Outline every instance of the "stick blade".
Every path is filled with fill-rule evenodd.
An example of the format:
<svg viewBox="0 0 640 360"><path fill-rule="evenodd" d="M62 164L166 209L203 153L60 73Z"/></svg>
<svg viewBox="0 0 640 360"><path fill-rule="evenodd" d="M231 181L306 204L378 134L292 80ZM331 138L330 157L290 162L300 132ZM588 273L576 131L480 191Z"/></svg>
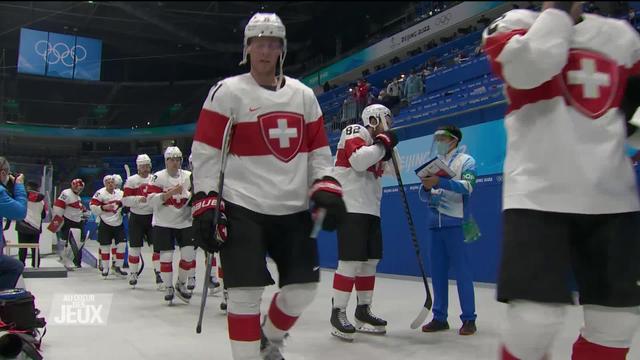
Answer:
<svg viewBox="0 0 640 360"><path fill-rule="evenodd" d="M411 323L410 328L413 329L417 329L422 324L423 324L430 312L430 308L429 310L426 306L424 307L423 307L418 315L415 320Z"/></svg>

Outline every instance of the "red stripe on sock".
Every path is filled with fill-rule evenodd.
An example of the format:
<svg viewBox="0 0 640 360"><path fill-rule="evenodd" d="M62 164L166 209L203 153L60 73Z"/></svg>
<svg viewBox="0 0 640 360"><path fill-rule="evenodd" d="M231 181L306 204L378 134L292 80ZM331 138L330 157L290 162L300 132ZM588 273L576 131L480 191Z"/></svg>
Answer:
<svg viewBox="0 0 640 360"><path fill-rule="evenodd" d="M134 256L130 255L129 258L129 263L134 264L138 264L140 261L140 257L138 256Z"/></svg>
<svg viewBox="0 0 640 360"><path fill-rule="evenodd" d="M222 267L218 267L218 278L222 279L223 277L223 271Z"/></svg>
<svg viewBox="0 0 640 360"><path fill-rule="evenodd" d="M237 341L260 341L260 315L258 314L243 315L228 313L227 317L228 321L228 327L229 339Z"/></svg>
<svg viewBox="0 0 640 360"><path fill-rule="evenodd" d="M372 291L374 290L375 282L375 276L368 276L366 277L356 277L355 280L355 286L357 291Z"/></svg>
<svg viewBox="0 0 640 360"><path fill-rule="evenodd" d="M191 270L190 263L184 260L180 260L179 265L180 269L185 270Z"/></svg>
<svg viewBox="0 0 640 360"><path fill-rule="evenodd" d="M580 335L573 345L572 360L597 360L601 359L614 360L624 360L630 348L614 348L601 345L590 342Z"/></svg>
<svg viewBox="0 0 640 360"><path fill-rule="evenodd" d="M117 253L117 249L115 248L111 248L111 254L114 255Z"/></svg>
<svg viewBox="0 0 640 360"><path fill-rule="evenodd" d="M105 261L108 261L110 258L110 254L108 253L101 253L100 256L101 254L101 259Z"/></svg>
<svg viewBox="0 0 640 360"><path fill-rule="evenodd" d="M161 262L160 265L160 271L163 272L172 272L173 270L172 266L172 262Z"/></svg>
<svg viewBox="0 0 640 360"><path fill-rule="evenodd" d="M119 260L123 260L124 258L124 253L116 253L116 259Z"/></svg>
<svg viewBox="0 0 640 360"><path fill-rule="evenodd" d="M352 290L354 285L355 279L351 277L347 277L340 274L336 272L334 275L333 287L336 291L337 290L350 293Z"/></svg>
<svg viewBox="0 0 640 360"><path fill-rule="evenodd" d="M287 314L282 311L278 306L276 300L279 294L280 293L276 293L273 297L269 310L268 315L270 320L275 327L280 330L285 331L289 330L295 323L298 317L294 317Z"/></svg>
<svg viewBox="0 0 640 360"><path fill-rule="evenodd" d="M508 351L504 345L501 348L501 355L500 360L521 360L514 356Z"/></svg>
<svg viewBox="0 0 640 360"><path fill-rule="evenodd" d="M188 262L189 268L190 269L195 269L196 267L196 260L192 260L194 261Z"/></svg>
<svg viewBox="0 0 640 360"><path fill-rule="evenodd" d="M160 254L158 252L154 252L152 256L152 261L159 261L160 259Z"/></svg>
<svg viewBox="0 0 640 360"><path fill-rule="evenodd" d="M212 261L211 259L211 264L213 267L217 266L217 264L216 257L214 256L211 257Z"/></svg>

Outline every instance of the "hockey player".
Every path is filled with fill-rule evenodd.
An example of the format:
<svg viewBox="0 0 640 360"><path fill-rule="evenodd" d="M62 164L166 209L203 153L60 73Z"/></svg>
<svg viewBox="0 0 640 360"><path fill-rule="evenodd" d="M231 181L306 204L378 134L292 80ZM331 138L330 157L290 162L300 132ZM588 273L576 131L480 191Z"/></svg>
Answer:
<svg viewBox="0 0 640 360"><path fill-rule="evenodd" d="M385 334L387 322L372 314L371 307L377 265L382 257L382 239L380 219L380 205L382 190L380 178L384 172L397 141L393 131L383 131L391 125L392 117L391 111L383 105L375 104L365 108L362 113L362 125L354 124L343 129L337 148L335 166L333 170L334 177L342 184L347 212L345 220L337 230L339 260L333 283L334 295L332 301L332 311L330 321L333 328L332 335L352 342L355 329L346 316L346 310L354 284L358 295L355 315L357 330L377 334Z"/></svg>
<svg viewBox="0 0 640 360"><path fill-rule="evenodd" d="M126 277L127 273L122 270L126 245L125 235L122 214L122 205L123 192L116 187L116 178L112 175L106 175L103 179L104 187L98 190L91 199L90 206L92 212L100 221L98 228L98 241L100 245L100 251L102 267L101 275L105 280L109 274L110 252L112 242L115 243L116 251L115 267L112 268L115 274L121 277Z"/></svg>
<svg viewBox="0 0 640 360"><path fill-rule="evenodd" d="M626 21L581 13L580 2L544 2L542 12L513 9L495 21L484 31L483 42L493 70L506 84L505 91L510 102L505 119L508 139L504 171L503 202L503 245L497 292L498 300L509 303L501 350L503 359L540 359L545 357L555 337L563 327L567 306L572 300L568 279L571 272L575 277L584 314L584 325L573 347L572 359L624 360L640 323L640 264L637 260L640 256L640 205L631 161L625 155L625 120L619 108L628 75L636 74L640 66L640 36Z"/></svg>
<svg viewBox="0 0 640 360"><path fill-rule="evenodd" d="M152 165L150 157L146 154L141 154L136 157L137 174L131 176L125 181L124 188L123 205L130 209L128 224L129 255L130 273L129 284L135 287L141 271L139 267L141 259L141 249L144 243L144 237L150 246L152 242L152 222L153 210L152 206L148 203L145 190L152 178L151 173ZM154 251L152 257L157 287L163 288L163 283L160 274L160 254Z"/></svg>
<svg viewBox="0 0 640 360"><path fill-rule="evenodd" d="M60 231L60 236L64 244L64 248L61 255L65 267L69 270L73 270L71 263L80 268L81 260L81 252L78 241L84 241L82 222L81 224L84 208L79 194L83 191L85 185L82 179L74 179L71 183L71 187L62 191L58 198L55 200L52 211L53 217L48 229L54 233Z"/></svg>
<svg viewBox="0 0 640 360"><path fill-rule="evenodd" d="M244 33L243 63L250 61L250 72L222 80L213 87L205 100L196 128L192 148L194 171L194 192L193 209L195 238L209 252L220 250L225 285L228 289L228 329L234 359L283 359L280 350L284 336L315 296L319 273L316 241L309 236L312 228L312 219L309 210L309 196L316 208L327 208L324 229L334 229L345 209L340 184L328 175L331 168L331 157L320 107L311 89L295 79L282 75L282 68L286 53L285 28L277 14L257 13L249 20ZM213 213L218 200L217 189L224 130L229 123L234 129L225 171L224 191L220 194L223 217L229 224L228 239L224 221L212 232ZM265 257L268 253L278 266L280 292L274 295L262 328L260 324L260 304L264 287L275 283L267 270Z"/></svg>
<svg viewBox="0 0 640 360"><path fill-rule="evenodd" d="M186 282L189 274L195 267L195 249L193 240L191 210L188 205L191 195L191 184L190 180L191 172L180 168L182 164L182 154L179 148L174 146L168 146L164 154L166 169L156 172L147 187L147 201L154 209L152 218L154 251L160 253L160 266L161 276L166 289L164 299L171 305L175 293L182 301L189 303L192 294L186 289ZM176 243L180 247L180 259L178 277L174 289L173 282L173 256Z"/></svg>

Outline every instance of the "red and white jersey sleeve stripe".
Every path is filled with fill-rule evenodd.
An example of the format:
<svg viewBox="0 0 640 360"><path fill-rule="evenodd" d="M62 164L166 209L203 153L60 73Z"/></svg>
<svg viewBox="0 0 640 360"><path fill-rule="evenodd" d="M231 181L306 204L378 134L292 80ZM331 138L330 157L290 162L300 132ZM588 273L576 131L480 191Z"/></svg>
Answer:
<svg viewBox="0 0 640 360"><path fill-rule="evenodd" d="M484 31L483 36L484 49L489 58L493 71L497 74L510 86L517 89L529 89L534 88L548 81L561 72L567 61L571 38L573 34L573 20L563 11L555 9L549 9L541 13L517 9L508 12L496 20Z"/></svg>

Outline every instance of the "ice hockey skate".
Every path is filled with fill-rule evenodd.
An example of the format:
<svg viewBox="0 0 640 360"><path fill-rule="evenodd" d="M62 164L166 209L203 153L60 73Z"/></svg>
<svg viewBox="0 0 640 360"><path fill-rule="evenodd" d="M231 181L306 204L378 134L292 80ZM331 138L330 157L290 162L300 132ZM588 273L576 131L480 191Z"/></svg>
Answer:
<svg viewBox="0 0 640 360"><path fill-rule="evenodd" d="M284 360L281 349L285 346L283 341L279 342L272 341L267 338L261 330L260 352L260 356L261 356L263 360Z"/></svg>
<svg viewBox="0 0 640 360"><path fill-rule="evenodd" d="M138 274L134 272L131 272L129 275L129 285L131 285L135 290L135 288L137 284Z"/></svg>
<svg viewBox="0 0 640 360"><path fill-rule="evenodd" d="M175 295L180 299L186 303L189 303L191 298L191 293L187 288L184 283L176 282L175 287Z"/></svg>
<svg viewBox="0 0 640 360"><path fill-rule="evenodd" d="M173 305L174 293L174 288L171 286L170 286L165 289L165 291L164 300L168 302L168 305Z"/></svg>
<svg viewBox="0 0 640 360"><path fill-rule="evenodd" d="M386 329L387 321L384 320L372 314L371 310L370 305L366 304L364 305L358 305L355 312L356 326L356 330L359 332L378 335L382 335L386 334Z"/></svg>
<svg viewBox="0 0 640 360"><path fill-rule="evenodd" d="M187 279L187 283L186 288L192 293L195 288L196 284L196 280L195 276L192 276Z"/></svg>
<svg viewBox="0 0 640 360"><path fill-rule="evenodd" d="M332 312L330 321L332 326L332 335L339 338L344 341L353 342L354 338L354 334L356 331L355 327L350 323L347 317L345 309L336 308L332 308Z"/></svg>

